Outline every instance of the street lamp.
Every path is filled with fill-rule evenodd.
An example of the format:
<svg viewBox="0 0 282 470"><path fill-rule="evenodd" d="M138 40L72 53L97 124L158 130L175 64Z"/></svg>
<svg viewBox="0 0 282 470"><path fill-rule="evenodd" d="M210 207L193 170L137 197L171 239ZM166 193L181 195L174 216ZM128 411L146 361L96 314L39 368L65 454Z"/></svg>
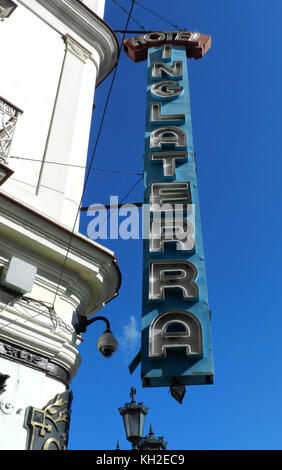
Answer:
<svg viewBox="0 0 282 470"><path fill-rule="evenodd" d="M156 438L154 435L153 429L151 424L148 436L145 436L138 444L138 450L165 450L167 446L167 442L165 442L163 436Z"/></svg>
<svg viewBox="0 0 282 470"><path fill-rule="evenodd" d="M130 393L131 398L131 402L125 404L123 408L119 408L119 411L123 418L126 435L127 440L132 443L132 450L165 450L167 446L167 442L165 442L163 437L155 438L151 424L148 436L143 437L145 418L148 411L148 408L144 406L142 402L137 404L135 400L136 389L132 386ZM117 445L117 450L120 450L119 441Z"/></svg>
<svg viewBox="0 0 282 470"><path fill-rule="evenodd" d="M126 435L127 440L132 443L132 450L138 450L138 442L142 439L144 430L145 417L148 411L148 408L144 406L142 402L136 403L135 399L136 389L132 386L130 393L131 399L131 403L126 403L124 407L118 409L123 419Z"/></svg>

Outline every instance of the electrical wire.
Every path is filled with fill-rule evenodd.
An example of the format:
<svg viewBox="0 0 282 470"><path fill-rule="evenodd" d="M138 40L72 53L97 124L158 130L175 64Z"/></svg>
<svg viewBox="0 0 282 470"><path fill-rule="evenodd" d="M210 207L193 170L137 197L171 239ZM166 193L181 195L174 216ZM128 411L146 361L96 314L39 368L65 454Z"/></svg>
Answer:
<svg viewBox="0 0 282 470"><path fill-rule="evenodd" d="M135 188L138 184L143 178L143 174L142 177L138 179L138 180L130 189L125 195L122 199L120 203L120 205ZM102 222L101 224L101 228L106 222L107 224L108 219L109 219L111 214L111 210L115 210L115 206L114 208L109 207L110 212L109 213ZM82 210L86 210L90 208L88 207L84 207L80 209Z"/></svg>
<svg viewBox="0 0 282 470"><path fill-rule="evenodd" d="M141 177L141 178L138 179L138 180L131 188L122 199L120 202L121 203L125 201L125 200L128 196L135 188L138 184L143 178L143 174Z"/></svg>
<svg viewBox="0 0 282 470"><path fill-rule="evenodd" d="M28 304L32 303L37 306L42 307L47 310L41 311L30 318L34 319L42 314L47 314L50 318L53 325L53 330L60 329L67 332L72 334L74 332L74 328L66 324L56 313L51 303L35 299L30 297L24 296L22 294L10 300L0 311L0 313L4 312L11 304L17 311L21 312L16 304L26 303ZM0 329L5 328L8 326L13 324L14 322L11 321L6 324L0 327ZM21 306L22 310L30 316L30 312L26 312L22 305ZM24 323L30 320L27 319Z"/></svg>
<svg viewBox="0 0 282 470"><path fill-rule="evenodd" d="M143 174L138 180L131 188L121 200L119 205L121 205L127 197L135 188L138 184L143 178ZM95 206L95 204L91 206L85 206L80 208L80 211L89 211L87 210L94 206ZM137 205L139 206L143 204L141 203L137 202L139 203L134 203L132 204ZM107 210L107 208L111 208L111 206L104 206ZM100 204L96 204L96 206L101 206ZM113 207L113 209L115 208L117 207Z"/></svg>
<svg viewBox="0 0 282 470"><path fill-rule="evenodd" d="M17 301L20 297L18 297L18 298L10 300L11 301L8 301L0 311L0 313L2 313L12 304Z"/></svg>
<svg viewBox="0 0 282 470"><path fill-rule="evenodd" d="M162 20L171 26L172 26L178 30L183 30L180 27L172 23L168 20L160 15L149 8L145 6L138 1L134 2L140 7Z"/></svg>
<svg viewBox="0 0 282 470"><path fill-rule="evenodd" d="M128 15L129 13L128 11L115 0L112 0L112 2L116 4L124 13ZM131 20L135 23L144 31L145 31L145 27L140 24L136 19L131 16Z"/></svg>
<svg viewBox="0 0 282 470"><path fill-rule="evenodd" d="M99 128L92 154L90 162L90 167L91 169L96 152L101 133L106 112L115 80L118 68L119 59L121 54L122 49L120 48L117 59L117 62L114 70L112 79L107 96L106 101ZM89 168L85 180L81 198L78 211L77 212L74 223L69 242L64 260L60 274L59 280L56 288L53 303L53 309L55 304L58 293L66 263L69 253L77 221L80 211L80 209L86 188L89 177L90 171ZM129 23L132 13L135 2L135 0L131 0L132 2L124 30L125 31L123 35L122 42L123 42Z"/></svg>
<svg viewBox="0 0 282 470"><path fill-rule="evenodd" d="M104 172L108 172L113 173L130 175L141 176L142 174L143 173L129 172L120 170L106 169L104 168L90 167L79 165L67 164L59 162L49 161L44 161L44 164L51 164L64 166L77 168L86 169ZM10 156L9 158L34 162L37 162L42 163L42 160L22 157Z"/></svg>
<svg viewBox="0 0 282 470"><path fill-rule="evenodd" d="M53 329L60 329L69 333L73 333L74 329L75 328L71 327L64 322L56 313L52 304L48 302L43 301L29 297L24 296L21 300L27 302L28 304L33 303L38 306L43 307L48 310L46 311L48 312L43 312L49 314L50 319L53 324Z"/></svg>
<svg viewBox="0 0 282 470"><path fill-rule="evenodd" d="M143 174L142 177L138 179L138 180L131 188L122 199L120 202L120 204L122 204L128 196L135 188L138 184L143 178ZM106 221L110 216L110 214L108 215ZM111 209L109 210L114 210L112 209Z"/></svg>

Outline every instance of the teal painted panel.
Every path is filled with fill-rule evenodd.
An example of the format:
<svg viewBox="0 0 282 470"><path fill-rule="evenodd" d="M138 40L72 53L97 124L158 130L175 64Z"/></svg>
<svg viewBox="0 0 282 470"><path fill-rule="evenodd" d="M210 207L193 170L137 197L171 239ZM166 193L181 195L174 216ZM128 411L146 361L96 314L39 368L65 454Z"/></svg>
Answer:
<svg viewBox="0 0 282 470"><path fill-rule="evenodd" d="M144 166L144 203L151 206L151 224L150 238L143 239L143 283L141 373L143 386L148 387L170 386L177 383L185 385L209 384L213 382L214 371L209 308L200 215L199 201L193 143L186 51L184 47L171 47L171 58L162 60L162 47L150 48L148 52L147 97ZM182 213L177 204L185 203L183 227L192 231L186 244L175 240L176 235L175 228ZM154 238L165 229L170 230L167 241ZM171 210L157 210L158 205L169 202ZM154 219L158 211L159 217Z"/></svg>

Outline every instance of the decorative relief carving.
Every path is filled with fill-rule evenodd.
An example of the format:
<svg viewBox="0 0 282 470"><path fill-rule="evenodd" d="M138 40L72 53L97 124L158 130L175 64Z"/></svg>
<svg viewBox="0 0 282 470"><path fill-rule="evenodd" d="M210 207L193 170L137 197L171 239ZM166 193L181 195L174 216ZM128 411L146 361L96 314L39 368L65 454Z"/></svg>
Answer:
<svg viewBox="0 0 282 470"><path fill-rule="evenodd" d="M5 414L8 415L15 413L16 409L15 403L8 397L4 397L0 402L0 411Z"/></svg>
<svg viewBox="0 0 282 470"><path fill-rule="evenodd" d="M0 395L6 391L6 382L9 377L10 377L9 375L0 373Z"/></svg>
<svg viewBox="0 0 282 470"><path fill-rule="evenodd" d="M0 373L0 395L4 393L4 395L0 402L0 412L6 415L16 414L20 414L22 412L22 408L19 408L14 398L9 392L5 393L3 392L6 392L6 382L10 377L9 375Z"/></svg>
<svg viewBox="0 0 282 470"><path fill-rule="evenodd" d="M85 63L91 56L92 55L87 49L82 46L70 36L65 34L64 38L67 50L68 50Z"/></svg>
<svg viewBox="0 0 282 470"><path fill-rule="evenodd" d="M72 392L68 390L63 393L57 395L42 409L31 407L28 406L25 419L25 426L28 430L27 446L27 450L66 450L67 448L69 428L72 397Z"/></svg>
<svg viewBox="0 0 282 470"><path fill-rule="evenodd" d="M61 381L67 385L69 381L69 375L67 371L62 367L52 362L48 357L40 356L32 352L3 341L0 341L0 356L4 357L11 360L22 363L28 366L44 372L48 375L53 377Z"/></svg>
<svg viewBox="0 0 282 470"><path fill-rule="evenodd" d="M7 343L1 342L0 343L0 354L3 354L13 359L17 359L19 362L23 362L40 367L40 366L46 368L46 364L48 363L48 359L36 355L26 350L19 348Z"/></svg>

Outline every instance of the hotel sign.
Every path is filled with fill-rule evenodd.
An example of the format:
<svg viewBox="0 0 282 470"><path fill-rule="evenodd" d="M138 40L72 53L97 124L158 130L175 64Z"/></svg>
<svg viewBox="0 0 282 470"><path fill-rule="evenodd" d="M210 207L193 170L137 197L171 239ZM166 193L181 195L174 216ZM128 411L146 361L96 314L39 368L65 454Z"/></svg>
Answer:
<svg viewBox="0 0 282 470"><path fill-rule="evenodd" d="M192 133L187 65L187 57L200 58L210 46L210 37L195 33L183 32L159 32L124 40L124 50L135 62L148 55L146 123L144 167L144 205L149 208L150 220L150 233L148 238L143 240L143 287L141 369L142 383L144 387L202 384L213 383L213 364L209 309L200 216L195 160L192 138Z"/></svg>
<svg viewBox="0 0 282 470"><path fill-rule="evenodd" d="M123 43L123 48L126 54L135 62L144 61L147 57L148 49L152 47L167 46L184 46L186 51L186 57L191 58L199 59L211 48L211 36L201 34L197 32L177 31L168 31L164 32L151 32L141 36L137 36L126 39ZM164 47L164 51L170 49L170 47Z"/></svg>

